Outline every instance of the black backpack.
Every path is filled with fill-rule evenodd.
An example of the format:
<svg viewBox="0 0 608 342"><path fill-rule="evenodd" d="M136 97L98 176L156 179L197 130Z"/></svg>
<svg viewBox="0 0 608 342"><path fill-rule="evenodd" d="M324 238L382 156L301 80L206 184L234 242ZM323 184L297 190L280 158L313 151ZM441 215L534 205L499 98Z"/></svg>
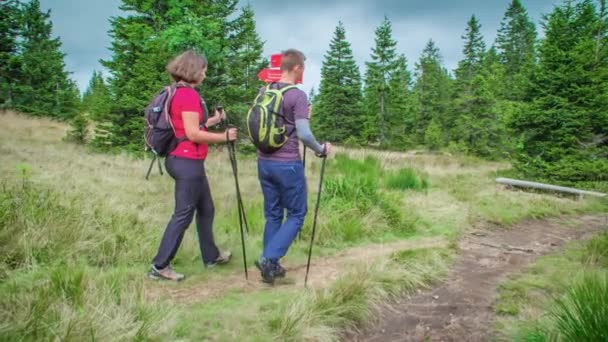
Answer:
<svg viewBox="0 0 608 342"><path fill-rule="evenodd" d="M247 120L247 125L249 136L251 140L258 150L264 153L269 154L276 152L287 142L289 134L287 133L285 124L286 120L282 110L282 101L284 95L287 91L298 88L292 85L277 89L270 88L274 83L267 86L263 91L259 93L248 113Z"/></svg>
<svg viewBox="0 0 608 342"><path fill-rule="evenodd" d="M171 102L179 85L175 84L164 88L157 94L146 108L144 117L145 121L144 134L145 149L151 151L156 155L162 157L166 156L174 150L179 142L186 140L185 136L179 140L176 136L175 131L171 120L170 113Z"/></svg>
<svg viewBox="0 0 608 342"><path fill-rule="evenodd" d="M153 152L154 156L145 178L148 179L153 164L157 157L166 157L176 148L179 143L187 140L187 136L177 139L175 131L171 119L170 113L171 103L178 87L189 87L180 83L176 83L162 89L152 100L149 105L145 108L144 118L145 122L144 133L145 150ZM205 103L201 101L201 107L203 110L203 125L206 120L208 113ZM162 176L162 170L159 159L159 170Z"/></svg>
<svg viewBox="0 0 608 342"><path fill-rule="evenodd" d="M145 122L144 133L145 151L152 151L156 156L164 157L170 154L177 146L181 142L187 140L187 136L177 139L175 131L171 119L170 113L171 103L177 89L183 87L190 87L181 83L176 83L162 89L152 100L145 110L144 118ZM201 124L205 124L208 114L206 104L201 100L201 107L203 110L203 119Z"/></svg>

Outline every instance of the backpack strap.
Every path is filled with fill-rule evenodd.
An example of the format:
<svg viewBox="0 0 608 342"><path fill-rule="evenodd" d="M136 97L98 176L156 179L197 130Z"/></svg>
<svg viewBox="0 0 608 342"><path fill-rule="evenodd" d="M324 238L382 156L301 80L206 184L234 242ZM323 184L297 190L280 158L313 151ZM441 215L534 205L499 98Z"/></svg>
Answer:
<svg viewBox="0 0 608 342"><path fill-rule="evenodd" d="M170 91L170 97L166 105L168 106L167 113L169 113L170 109L170 102L172 102L174 96L178 88L190 88L194 89L192 86L182 81L179 81L167 87L167 90ZM206 123L208 119L210 114L207 107L205 102L199 94L200 103L202 111L203 111L202 115L202 119L199 123L199 128ZM180 143L189 139L184 135L182 138L178 138L178 142ZM175 134L176 134L170 115L169 116L169 122Z"/></svg>
<svg viewBox="0 0 608 342"><path fill-rule="evenodd" d="M294 85L290 85L279 89L281 91L282 95L283 95L290 90L295 89L298 87Z"/></svg>
<svg viewBox="0 0 608 342"><path fill-rule="evenodd" d="M288 91L293 89L297 89L297 86L293 85L290 85L277 89L278 90L281 92L281 96L284 96ZM291 136L295 131L296 129L295 116L295 112L294 115L293 128L287 133L287 137ZM286 116L283 114L281 114L284 118L286 121ZM274 81L273 83L270 84L274 84Z"/></svg>

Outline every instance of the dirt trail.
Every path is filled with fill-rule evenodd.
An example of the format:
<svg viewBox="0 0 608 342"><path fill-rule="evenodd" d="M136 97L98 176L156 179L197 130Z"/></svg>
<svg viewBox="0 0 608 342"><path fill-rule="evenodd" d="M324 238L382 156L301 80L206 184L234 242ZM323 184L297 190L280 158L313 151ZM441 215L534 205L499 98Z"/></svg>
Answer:
<svg viewBox="0 0 608 342"><path fill-rule="evenodd" d="M489 229L481 227L463 237L459 243L460 253L445 282L437 287L403 299L382 310L376 324L357 336L346 336L346 340L351 341L484 341L492 340L491 323L494 317L492 305L497 295L497 286L508 274L517 272L523 269L538 257L556 250L570 241L585 238L602 229L608 228L605 216L584 216L570 219L530 220L508 229Z"/></svg>
<svg viewBox="0 0 608 342"><path fill-rule="evenodd" d="M321 288L329 285L341 275L349 270L351 266L361 261L383 256L399 251L427 248L447 247L448 243L445 239L439 237L410 240L406 240L385 244L376 244L352 248L334 257L318 258L313 257L308 282L308 287ZM205 301L235 290L240 291L257 291L269 288L269 285L262 283L258 269L251 265L249 269L249 281L245 280L241 272L236 273L203 282L185 282L178 285L160 282L147 282L146 289L146 297L152 301L160 298L169 299L175 303L192 303ZM285 264L288 274L287 279L278 281L274 287L294 286L303 287L306 265L292 266Z"/></svg>

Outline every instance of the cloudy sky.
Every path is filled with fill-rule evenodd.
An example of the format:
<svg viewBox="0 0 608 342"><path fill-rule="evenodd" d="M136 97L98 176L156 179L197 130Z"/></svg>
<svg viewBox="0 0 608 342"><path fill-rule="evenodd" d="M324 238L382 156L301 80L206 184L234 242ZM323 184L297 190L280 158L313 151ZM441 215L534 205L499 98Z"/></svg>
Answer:
<svg viewBox="0 0 608 342"><path fill-rule="evenodd" d="M265 42L265 56L292 47L302 50L308 57L302 88L307 91L312 87L318 87L321 65L338 21L342 21L346 29L347 39L352 45L353 52L363 74L365 61L369 59L370 51L374 41L374 31L385 15L392 21L394 36L398 43L398 51L407 57L410 69L412 69L427 41L432 38L440 48L446 68L453 71L462 55L462 36L468 19L475 13L482 25L482 32L488 46L493 43L498 27L510 0L311 0L303 1L249 0L255 11L258 33ZM118 8L122 0L41 0L42 9L50 9L54 28L54 35L61 37L68 67L82 91L86 86L93 70L103 70L98 60L110 58L109 17L121 15ZM555 4L559 4L562 0L522 0L528 12L541 32L539 23L543 14L549 13Z"/></svg>

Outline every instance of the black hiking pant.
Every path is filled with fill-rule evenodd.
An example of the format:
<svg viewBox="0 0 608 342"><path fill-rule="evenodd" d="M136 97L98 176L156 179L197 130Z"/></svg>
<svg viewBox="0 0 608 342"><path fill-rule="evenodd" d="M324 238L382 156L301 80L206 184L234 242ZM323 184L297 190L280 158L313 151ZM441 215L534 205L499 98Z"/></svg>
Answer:
<svg viewBox="0 0 608 342"><path fill-rule="evenodd" d="M153 260L154 265L159 269L166 267L174 257L182 241L185 232L191 223L195 212L198 237L203 263L209 263L215 261L219 255L219 251L214 241L213 231L214 207L207 178L205 172L203 160L195 160L169 156L165 160L166 170L175 181L175 207L174 212L166 228L157 254Z"/></svg>

